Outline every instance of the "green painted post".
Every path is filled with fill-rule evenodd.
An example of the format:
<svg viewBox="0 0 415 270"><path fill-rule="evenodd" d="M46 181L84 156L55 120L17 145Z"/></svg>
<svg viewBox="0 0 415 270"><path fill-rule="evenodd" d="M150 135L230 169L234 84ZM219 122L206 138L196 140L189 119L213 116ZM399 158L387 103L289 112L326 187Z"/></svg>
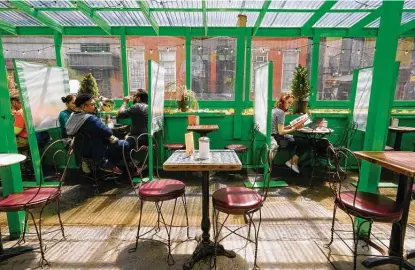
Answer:
<svg viewBox="0 0 415 270"><path fill-rule="evenodd" d="M152 77L152 60L148 60L148 113L148 165L149 173L148 177L149 181L153 180L153 152L152 121L153 116L152 113L152 105L153 95L151 87L153 78Z"/></svg>
<svg viewBox="0 0 415 270"><path fill-rule="evenodd" d="M127 49L126 42L125 27L121 27L123 28L122 32L120 36L121 50L121 58L122 70L123 84L124 96L128 96L129 94L129 78L128 74L129 74L128 66Z"/></svg>
<svg viewBox="0 0 415 270"><path fill-rule="evenodd" d="M0 133L0 153L17 153L17 146L13 128L14 124L14 119L11 113L11 106L8 85L7 72L1 38L0 39L0 130L3 130ZM0 168L0 178L2 179L3 193L3 197L12 193L17 193L22 191L23 187L19 163L14 165ZM7 213L7 217L10 235L14 239L18 238L23 230L24 224L24 212L20 211L21 212L13 212Z"/></svg>
<svg viewBox="0 0 415 270"><path fill-rule="evenodd" d="M251 60L252 46L252 35L251 31L247 31L246 36L246 47L245 66L245 95L244 100L245 106L246 108L249 104L250 99L251 81L251 66L252 58Z"/></svg>
<svg viewBox="0 0 415 270"><path fill-rule="evenodd" d="M311 93L309 103L310 103L308 107L313 108L316 102L318 93L318 82L319 68L320 46L320 36L316 34L316 35L313 36L312 51L311 67L310 80Z"/></svg>
<svg viewBox="0 0 415 270"><path fill-rule="evenodd" d="M192 75L191 69L192 55L192 49L191 42L192 38L191 37L190 32L189 30L186 34L185 46L186 50L185 52L186 62L186 87L187 89L191 89Z"/></svg>
<svg viewBox="0 0 415 270"><path fill-rule="evenodd" d="M243 95L244 82L243 82L245 67L244 62L245 64L245 36L246 28L240 28L236 30L238 30L236 50L236 61L235 84L235 111L234 115L233 136L234 139L241 139L242 119Z"/></svg>
<svg viewBox="0 0 415 270"><path fill-rule="evenodd" d="M369 106L367 124L364 142L364 151L383 151L387 137L387 134L395 89L396 85L392 85L397 80L393 77L397 75L395 61L402 15L403 1L384 1L383 6L388 12L383 12L380 22L378 37L376 41L376 50L374 60L373 76ZM363 161L361 167L361 174L359 190L370 192L377 193L381 170L380 166ZM364 226L363 230L358 234L364 234L369 228Z"/></svg>
<svg viewBox="0 0 415 270"><path fill-rule="evenodd" d="M63 67L62 46L62 34L58 32L55 31L54 36L54 43L55 53L56 65L59 67Z"/></svg>

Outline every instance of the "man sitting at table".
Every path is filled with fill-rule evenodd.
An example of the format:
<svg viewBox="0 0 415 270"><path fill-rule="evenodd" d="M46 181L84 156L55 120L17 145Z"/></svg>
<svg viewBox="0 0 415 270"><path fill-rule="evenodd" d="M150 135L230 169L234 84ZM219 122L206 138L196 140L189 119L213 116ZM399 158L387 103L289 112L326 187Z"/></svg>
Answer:
<svg viewBox="0 0 415 270"><path fill-rule="evenodd" d="M82 157L88 157L96 161L100 162L104 160L103 169L108 172L119 174L121 174L120 170L116 165L123 158L122 155L123 147L129 148L128 144L125 140L120 140L114 136L110 128L105 125L97 116L93 115L95 111L95 101L91 95L87 94L80 94L75 101L75 105L81 110L72 114L68 120L66 127L67 134L70 136L75 136L81 133L82 142L78 142L74 150Z"/></svg>
<svg viewBox="0 0 415 270"><path fill-rule="evenodd" d="M133 104L130 108L126 109L126 106L129 101L129 97L125 97L121 106L118 112L118 118L126 118L130 117L132 121L130 136L138 138L138 146L147 145L148 137L144 136L138 137L141 135L148 132L147 124L148 118L148 96L147 92L142 89L138 89L136 93L133 96ZM132 148L135 144L135 140L127 140Z"/></svg>

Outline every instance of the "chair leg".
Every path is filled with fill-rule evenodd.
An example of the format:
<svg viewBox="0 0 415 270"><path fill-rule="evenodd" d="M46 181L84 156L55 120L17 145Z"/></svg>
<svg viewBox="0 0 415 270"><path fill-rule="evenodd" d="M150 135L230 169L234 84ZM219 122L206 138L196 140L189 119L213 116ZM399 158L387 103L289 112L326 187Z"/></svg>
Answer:
<svg viewBox="0 0 415 270"><path fill-rule="evenodd" d="M161 210L163 203L162 201L160 205L159 208L160 206L160 211L157 210L158 216L157 221L157 225L156 232L159 232L160 230L160 216ZM154 203L156 204L156 210L158 206L158 202Z"/></svg>
<svg viewBox="0 0 415 270"><path fill-rule="evenodd" d="M334 238L334 233L335 219L337 207L336 203L334 206L333 215L332 221L331 234L331 238L329 243L324 246L327 248L329 248L333 242Z"/></svg>
<svg viewBox="0 0 415 270"><path fill-rule="evenodd" d="M17 245L24 244L25 244L25 237L26 231L28 227L28 214L25 210L25 220L23 229L23 233L18 242L17 241Z"/></svg>
<svg viewBox="0 0 415 270"><path fill-rule="evenodd" d="M157 210L165 227L168 238L168 251L167 262L169 266L174 265L175 263L175 261L171 253L171 231L173 223L174 216L177 203L177 199L176 197L175 201L172 214L171 220L169 228L168 228L163 215L161 211L161 205L160 205L156 203Z"/></svg>
<svg viewBox="0 0 415 270"><path fill-rule="evenodd" d="M135 247L130 249L129 252L129 253L134 252L136 251L138 246L138 242L140 235L141 222L143 209L144 201L142 200L140 200L139 211L140 212L139 217L139 222L138 224L136 238Z"/></svg>
<svg viewBox="0 0 415 270"><path fill-rule="evenodd" d="M62 234L63 239L67 240L66 239L64 229L63 223L61 218L60 209L60 198L58 198L57 201L57 212L59 221Z"/></svg>
<svg viewBox="0 0 415 270"><path fill-rule="evenodd" d="M184 210L185 211L186 223L187 236L188 240L190 238L189 231L189 223L188 216L187 207L187 203L185 194L183 194L182 199Z"/></svg>
<svg viewBox="0 0 415 270"><path fill-rule="evenodd" d="M256 228L255 224L253 221L253 225L255 232L255 245L254 262L254 269L259 269L261 268L257 265L257 261L258 245L259 234L262 218L261 208L259 211L259 218L258 227ZM251 218L252 220L252 217Z"/></svg>
<svg viewBox="0 0 415 270"><path fill-rule="evenodd" d="M34 217L33 213L28 210L26 210L30 215L32 219L38 238L40 246L41 258L40 266L43 267L44 263L47 265L49 265L49 263L46 259L44 254L44 250L43 245L41 233L41 221L43 209L44 207L41 210L40 214L39 223L39 228L36 224L36 221Z"/></svg>

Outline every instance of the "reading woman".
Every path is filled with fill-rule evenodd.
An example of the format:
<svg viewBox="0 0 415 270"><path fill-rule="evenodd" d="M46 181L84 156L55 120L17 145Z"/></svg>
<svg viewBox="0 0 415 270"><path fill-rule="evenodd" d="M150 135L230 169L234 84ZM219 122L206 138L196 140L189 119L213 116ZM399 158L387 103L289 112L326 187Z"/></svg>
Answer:
<svg viewBox="0 0 415 270"><path fill-rule="evenodd" d="M277 102L275 107L272 111L272 134L275 139L278 143L280 147L290 149L294 154L285 164L292 169L295 173L300 173L298 165L299 157L308 150L309 146L308 140L305 139L298 136L294 136L289 134L304 126L304 121L300 122L293 126L284 126L285 116L288 110L294 101L294 96L290 94L283 94Z"/></svg>

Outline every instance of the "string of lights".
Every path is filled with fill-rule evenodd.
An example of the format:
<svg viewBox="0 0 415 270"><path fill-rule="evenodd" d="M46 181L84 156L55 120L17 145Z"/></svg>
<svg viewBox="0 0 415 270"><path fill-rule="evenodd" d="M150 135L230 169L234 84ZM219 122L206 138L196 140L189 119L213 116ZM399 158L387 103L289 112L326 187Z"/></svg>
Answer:
<svg viewBox="0 0 415 270"><path fill-rule="evenodd" d="M265 46L260 46L253 49L251 46L251 49L255 50L259 50L263 53L268 52L274 52L280 54L284 51L294 51L301 52L302 48L312 47L316 44L307 44L307 45L291 47L282 47L274 48L270 49ZM340 51L342 54L346 52L354 52L358 54L364 51L376 51L376 47L369 47L361 49L350 49L328 45L323 44L319 43L320 47L323 47ZM55 47L55 45L50 45L42 48L32 49L28 50L8 49L3 50L5 53L14 52L20 53L24 55L31 52L36 52L39 54L48 49ZM169 52L178 48L185 49L185 44L179 44L177 45L160 46L156 48L148 48L149 53L151 54L155 51L165 50L165 51ZM192 43L192 47L197 47L197 51L217 51L217 49L213 49L209 47L198 45L193 45ZM70 52L79 52L81 48L75 47L62 46L62 48L66 49ZM415 48L410 50L406 49L398 49L397 52L402 52L406 55L415 51ZM221 50L229 51L232 55L235 49L224 46ZM131 50L136 51L139 46L127 46L127 49ZM86 49L80 52L88 53ZM108 51L102 50L102 54L103 53ZM121 49L121 47L119 46L116 48ZM93 51L98 53L100 51Z"/></svg>

